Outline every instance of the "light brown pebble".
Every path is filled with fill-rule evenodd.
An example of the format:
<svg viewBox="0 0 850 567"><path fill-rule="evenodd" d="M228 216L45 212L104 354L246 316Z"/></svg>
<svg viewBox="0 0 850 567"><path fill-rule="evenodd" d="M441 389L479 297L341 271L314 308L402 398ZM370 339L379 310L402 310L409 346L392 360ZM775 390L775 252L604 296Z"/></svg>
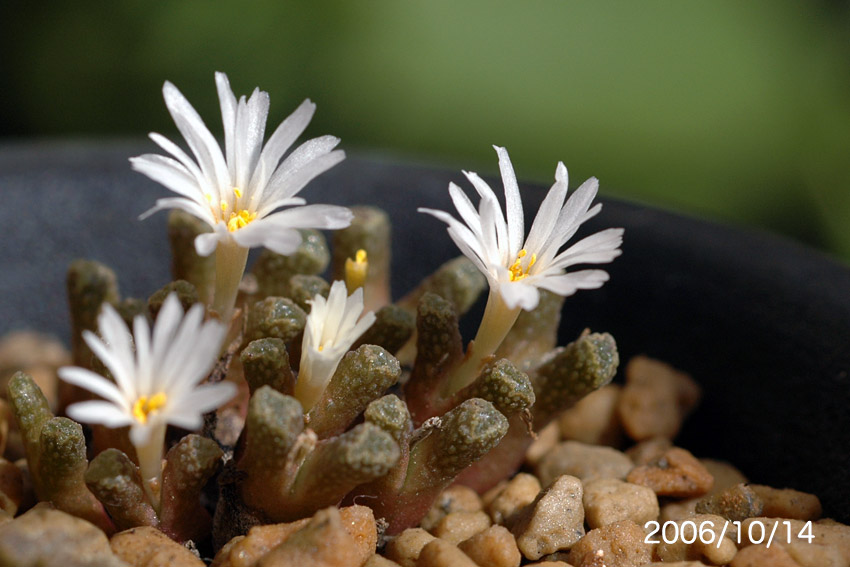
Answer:
<svg viewBox="0 0 850 567"><path fill-rule="evenodd" d="M626 383L618 399L617 411L626 434L636 442L658 436L673 439L677 434L686 415L694 408L700 397L700 388L689 376L662 362L643 356L638 356L631 359L625 369Z"/></svg>
<svg viewBox="0 0 850 567"><path fill-rule="evenodd" d="M763 485L749 484L750 488L760 497L764 504L763 516L803 520L816 520L822 515L822 507L819 499L816 495L791 489L778 489Z"/></svg>
<svg viewBox="0 0 850 567"><path fill-rule="evenodd" d="M747 478L734 466L724 461L703 458L699 460L712 476L714 480L712 487L705 496L716 494L728 488L738 484L747 482ZM661 523L668 521L675 521L685 519L696 514L696 505L703 496L686 499L666 502L661 508L659 519Z"/></svg>
<svg viewBox="0 0 850 567"><path fill-rule="evenodd" d="M762 517L745 520L742 524L740 532L741 547L753 544L761 536L762 528L767 535L773 531L776 523L776 535L771 546L778 545L783 546L792 558L805 567L813 567L823 565L850 565L850 526L835 522L812 522ZM751 528L752 523L760 524Z"/></svg>
<svg viewBox="0 0 850 567"><path fill-rule="evenodd" d="M483 510L481 499L473 489L462 485L452 485L443 491L437 498L419 525L426 530L431 531L447 515L454 512L473 512Z"/></svg>
<svg viewBox="0 0 850 567"><path fill-rule="evenodd" d="M253 567L263 557L276 547L284 542L292 535L306 526L311 519L307 518L288 523L263 525L252 528L246 536L240 536L227 543L216 556L210 567ZM342 525L352 537L357 555L364 557L374 553L377 541L377 531L373 513L369 507L355 505L339 509Z"/></svg>
<svg viewBox="0 0 850 567"><path fill-rule="evenodd" d="M422 528L409 528L387 543L384 554L388 558L396 562L403 567L414 567L424 546L437 538Z"/></svg>
<svg viewBox="0 0 850 567"><path fill-rule="evenodd" d="M0 527L0 565L20 567L41 567L46 565L68 567L126 567L126 563L115 556L103 531L86 521L54 509L46 505L39 505Z"/></svg>
<svg viewBox="0 0 850 567"><path fill-rule="evenodd" d="M649 542L654 540L659 542L655 549L655 556L662 561L667 562L691 560L697 560L712 565L723 565L731 561L737 551L737 547L733 539L734 535L725 519L715 515L704 514L696 515L676 523L679 527L674 531L666 527L662 523L661 530L647 536Z"/></svg>
<svg viewBox="0 0 850 567"><path fill-rule="evenodd" d="M577 567L633 567L645 564L652 560L652 548L644 540L646 535L642 527L632 521L624 521L607 525L590 531L571 548L569 558L570 563Z"/></svg>
<svg viewBox="0 0 850 567"><path fill-rule="evenodd" d="M800 564L793 559L783 547L774 545L768 548L766 545L752 545L742 549L738 552L730 563L730 567L800 567Z"/></svg>
<svg viewBox="0 0 850 567"><path fill-rule="evenodd" d="M503 526L495 525L458 544L459 549L465 553L476 563L481 566L492 567L519 567L522 557L513 535Z"/></svg>
<svg viewBox="0 0 850 567"><path fill-rule="evenodd" d="M425 545L422 550L416 563L416 567L480 567L470 558L456 546L444 540L438 538Z"/></svg>
<svg viewBox="0 0 850 567"><path fill-rule="evenodd" d="M525 473L519 473L506 483L487 506L487 511L494 523L510 527L517 513L523 508L535 500L542 488L536 476Z"/></svg>
<svg viewBox="0 0 850 567"><path fill-rule="evenodd" d="M616 479L598 479L584 484L583 502L585 511L585 520L588 527L594 529L609 524L626 520L642 525L651 520L656 520L659 514L659 506L657 496L650 488L629 483Z"/></svg>
<svg viewBox="0 0 850 567"><path fill-rule="evenodd" d="M542 562L527 563L525 567L575 567L570 564L566 562L562 561L540 561Z"/></svg>
<svg viewBox="0 0 850 567"><path fill-rule="evenodd" d="M432 531L433 535L455 545L485 530L492 524L489 515L485 512L480 510L478 511L462 511L450 513L443 518Z"/></svg>
<svg viewBox="0 0 850 567"><path fill-rule="evenodd" d="M399 564L384 557L378 554L374 554L364 563L363 567L401 567Z"/></svg>
<svg viewBox="0 0 850 567"><path fill-rule="evenodd" d="M369 553L364 554L357 541L347 530L343 523L339 510L335 506L316 512L307 525L290 536L258 561L256 567L301 567L307 565L314 567L360 567L375 552L373 547Z"/></svg>
<svg viewBox="0 0 850 567"><path fill-rule="evenodd" d="M133 567L204 567L204 563L188 549L174 541L157 529L149 526L133 528L116 534L110 539L110 546L115 555Z"/></svg>
<svg viewBox="0 0 850 567"><path fill-rule="evenodd" d="M676 561L674 562L654 562L648 563L643 567L703 567L706 565L699 561Z"/></svg>
<svg viewBox="0 0 850 567"><path fill-rule="evenodd" d="M14 517L18 510L22 502L24 495L24 484L22 472L16 465L0 457L0 509Z"/></svg>
<svg viewBox="0 0 850 567"><path fill-rule="evenodd" d="M666 496L678 498L685 498L703 495L711 489L713 482L713 477L708 471L689 451L677 447L673 447L664 453L662 457L646 465L636 467L625 477L628 482L649 487L659 496Z"/></svg>
<svg viewBox="0 0 850 567"><path fill-rule="evenodd" d="M537 475L543 487L547 486L558 477L565 474L577 477L584 482L600 478L611 478L624 479L633 467L632 461L622 452L609 447L604 447L586 444L575 441L566 441L556 446L537 466Z"/></svg>
<svg viewBox="0 0 850 567"><path fill-rule="evenodd" d="M537 437L528 448L525 455L525 461L529 466L533 467L537 465L543 457L550 453L561 440L561 437L557 422L552 421L537 433Z"/></svg>
<svg viewBox="0 0 850 567"><path fill-rule="evenodd" d="M45 395L51 408L56 408L58 381L56 371L59 367L71 364L71 355L60 340L52 336L28 331L18 331L4 335L0 341L0 391L6 392L6 382L16 371L21 370L30 375Z"/></svg>
<svg viewBox="0 0 850 567"><path fill-rule="evenodd" d="M584 512L582 504L583 490L581 482L578 478L564 474L539 494L536 499L521 511L511 529L517 541L517 545L521 552L527 559L536 560L548 554L569 548L584 535Z"/></svg>
<svg viewBox="0 0 850 567"><path fill-rule="evenodd" d="M635 465L646 465L662 457L664 453L674 446L670 439L663 437L654 437L638 442L625 452Z"/></svg>
<svg viewBox="0 0 850 567"><path fill-rule="evenodd" d="M764 505L762 500L752 488L745 484L739 484L716 493L705 496L696 503L695 512L699 514L715 514L731 521L740 521L748 518L762 515Z"/></svg>
<svg viewBox="0 0 850 567"><path fill-rule="evenodd" d="M608 384L584 397L571 408L563 412L558 421L561 437L567 440L573 440L596 445L618 446L622 438L622 429L616 411L617 402L622 388L615 384Z"/></svg>

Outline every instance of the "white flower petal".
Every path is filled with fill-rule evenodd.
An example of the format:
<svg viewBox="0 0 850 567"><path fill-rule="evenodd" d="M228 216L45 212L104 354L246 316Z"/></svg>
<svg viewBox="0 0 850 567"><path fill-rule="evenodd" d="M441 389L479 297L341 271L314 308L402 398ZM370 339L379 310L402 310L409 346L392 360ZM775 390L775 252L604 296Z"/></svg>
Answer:
<svg viewBox="0 0 850 567"><path fill-rule="evenodd" d="M211 255L215 250L218 245L223 239L221 234L217 231L209 233L204 233L197 236L195 240L195 250L198 255L204 257Z"/></svg>
<svg viewBox="0 0 850 567"><path fill-rule="evenodd" d="M512 309L519 307L525 310L533 310L537 305L539 301L539 293L536 286L527 284L523 281L517 281L515 282L504 282L499 284L499 291L505 304Z"/></svg>
<svg viewBox="0 0 850 567"><path fill-rule="evenodd" d="M220 105L224 130L225 148L225 156L231 178L235 178L236 174L233 168L236 162L234 145L235 141L236 115L236 107L237 103L236 98L231 88L226 74L219 72L215 72L215 79Z"/></svg>
<svg viewBox="0 0 850 567"><path fill-rule="evenodd" d="M111 428L124 427L134 422L127 413L119 407L112 403L104 401L93 400L89 401L79 402L68 406L66 412L68 416L77 421L85 423L101 424Z"/></svg>
<svg viewBox="0 0 850 567"><path fill-rule="evenodd" d="M573 294L580 289L596 289L602 286L609 278L607 272L600 270L583 270L574 272L542 278L537 286L563 296L568 296Z"/></svg>
<svg viewBox="0 0 850 567"><path fill-rule="evenodd" d="M524 214L517 181L513 167L506 149L502 147L494 146L498 154L500 171L505 191L509 257L516 257L522 245L524 234Z"/></svg>
<svg viewBox="0 0 850 567"><path fill-rule="evenodd" d="M262 189L266 186L270 177L275 170L283 155L307 127L316 109L316 105L306 98L298 108L281 123L269 139L261 153L255 173L251 181L251 185Z"/></svg>
<svg viewBox="0 0 850 567"><path fill-rule="evenodd" d="M320 156L309 163L292 172L278 175L276 172L269 181L264 198L268 203L291 197L296 194L313 179L344 160L346 154L341 150L336 150ZM273 212L265 203L257 208L257 212L261 217Z"/></svg>
<svg viewBox="0 0 850 567"><path fill-rule="evenodd" d="M95 373L88 370L76 367L63 367L58 370L58 376L67 383L78 386L91 392L118 406L122 406L127 403L125 396L116 385L105 378Z"/></svg>

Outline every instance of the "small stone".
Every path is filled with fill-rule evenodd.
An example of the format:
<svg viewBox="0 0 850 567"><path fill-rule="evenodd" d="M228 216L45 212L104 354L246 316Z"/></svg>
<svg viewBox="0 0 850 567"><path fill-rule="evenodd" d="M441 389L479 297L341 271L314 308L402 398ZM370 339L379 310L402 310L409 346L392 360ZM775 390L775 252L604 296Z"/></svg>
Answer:
<svg viewBox="0 0 850 567"><path fill-rule="evenodd" d="M661 458L667 450L673 447L673 443L670 439L663 437L654 437L639 442L627 450L626 453L635 465L646 465Z"/></svg>
<svg viewBox="0 0 850 567"><path fill-rule="evenodd" d="M702 514L677 522L678 527L674 534L678 535L673 539L670 535L671 530L667 528L667 542L663 533L657 533L653 535L653 539L660 541L655 550L656 557L665 562L692 560L698 560L711 565L724 565L730 562L737 552L737 548L733 540L734 534L730 529L726 519L715 515Z"/></svg>
<svg viewBox="0 0 850 567"><path fill-rule="evenodd" d="M817 496L815 495L791 489L779 489L761 485L750 484L749 486L760 498L764 503L763 516L803 520L816 520L822 515L822 506Z"/></svg>
<svg viewBox="0 0 850 567"><path fill-rule="evenodd" d="M746 519L742 524L740 531L741 546L746 546L756 543L750 538L758 539L762 533L769 534L774 531L775 524L776 535L771 546L782 546L795 561L804 566L819 566L850 565L850 526L827 520L813 522L762 517Z"/></svg>
<svg viewBox="0 0 850 567"><path fill-rule="evenodd" d="M713 476L689 451L675 447L669 450L660 458L646 465L636 467L627 475L626 480L632 483L649 487L659 496L682 498L704 495L711 489L713 482Z"/></svg>
<svg viewBox="0 0 850 567"><path fill-rule="evenodd" d="M306 518L294 522L264 525L251 528L247 535L234 538L219 551L212 564L213 567L253 567L272 550L286 541L294 534L308 525L312 519ZM338 509L342 525L351 537L353 554L364 558L375 551L377 540L377 531L372 510L365 506L356 505Z"/></svg>
<svg viewBox="0 0 850 567"><path fill-rule="evenodd" d="M626 383L619 398L617 410L621 421L627 435L634 440L639 441L658 436L673 439L678 432L686 415L696 406L700 396L700 387L687 375L664 363L641 355L631 359L625 370Z"/></svg>
<svg viewBox="0 0 850 567"><path fill-rule="evenodd" d="M573 567L572 565L566 562L562 561L550 561L546 561L542 561L528 564L524 567Z"/></svg>
<svg viewBox="0 0 850 567"><path fill-rule="evenodd" d="M752 488L745 484L739 484L712 495L707 495L696 503L695 512L699 514L714 514L732 521L739 520L762 515L764 505L762 500Z"/></svg>
<svg viewBox="0 0 850 567"><path fill-rule="evenodd" d="M800 567L800 564L793 559L783 547L775 545L768 547L765 545L753 545L741 549L735 556L728 567L762 567L766 566L775 567Z"/></svg>
<svg viewBox="0 0 850 567"><path fill-rule="evenodd" d="M126 563L114 556L105 533L91 523L42 504L34 508L15 519L0 526L0 565L20 567L41 567L46 565L68 567L126 567Z"/></svg>
<svg viewBox="0 0 850 567"><path fill-rule="evenodd" d="M632 461L622 452L609 447L601 447L573 441L565 441L556 446L548 455L541 460L537 468L537 474L542 485L546 486L559 476L566 475L576 476L584 482L600 478L609 478L624 479L633 467Z"/></svg>
<svg viewBox="0 0 850 567"><path fill-rule="evenodd" d="M315 567L360 567L375 551L374 545L364 554L365 549L349 532L341 517L340 512L336 507L329 507L317 512L303 528L294 533L257 562L257 567L301 567L308 565Z"/></svg>
<svg viewBox="0 0 850 567"><path fill-rule="evenodd" d="M174 541L157 529L149 526L143 526L123 531L116 534L110 539L110 546L116 556L125 561L133 567L204 567L204 563L185 547Z"/></svg>
<svg viewBox="0 0 850 567"><path fill-rule="evenodd" d="M513 535L503 526L494 525L464 541L458 544L459 549L467 555L476 563L481 566L494 567L519 567L522 557Z"/></svg>
<svg viewBox="0 0 850 567"><path fill-rule="evenodd" d="M22 471L14 464L1 457L0 458L0 510L7 512L10 516L14 517L20 507L24 496L24 481Z"/></svg>
<svg viewBox="0 0 850 567"><path fill-rule="evenodd" d="M364 563L363 567L401 567L399 564L384 557L378 554L374 554Z"/></svg>
<svg viewBox="0 0 850 567"><path fill-rule="evenodd" d="M487 511L494 523L510 527L514 520L517 513L534 501L541 490L541 484L535 476L525 473L519 473L506 483L487 506Z"/></svg>
<svg viewBox="0 0 850 567"><path fill-rule="evenodd" d="M657 519L659 512L658 500L654 492L649 488L625 482L615 479L598 479L584 484L584 494L583 498L586 524L592 529L617 522L628 520L643 526L646 522Z"/></svg>
<svg viewBox="0 0 850 567"><path fill-rule="evenodd" d="M422 528L409 528L388 542L385 549L385 556L389 559L396 562L402 567L416 567L416 564L422 550L426 545L437 538Z"/></svg>
<svg viewBox="0 0 850 567"><path fill-rule="evenodd" d="M747 482L746 477L735 467L724 461L703 458L699 460L714 478L713 486L706 495L682 500L669 501L662 506L658 522L673 521L685 519L696 514L696 504L703 498L713 495L738 484ZM668 440L668 448L672 445ZM652 443L650 441L639 444ZM647 464L648 461L639 464Z"/></svg>
<svg viewBox="0 0 850 567"><path fill-rule="evenodd" d="M571 408L563 412L558 421L558 425L562 438L597 445L617 446L622 438L622 430L616 410L619 397L622 387L614 384L608 384L582 398Z"/></svg>
<svg viewBox="0 0 850 567"><path fill-rule="evenodd" d="M416 563L416 567L480 567L470 558L456 546L444 540L438 538L430 542L423 547Z"/></svg>
<svg viewBox="0 0 850 567"><path fill-rule="evenodd" d="M533 468L547 455L555 448L561 439L558 425L554 420L537 433L537 439L535 439L526 451L525 462Z"/></svg>
<svg viewBox="0 0 850 567"><path fill-rule="evenodd" d="M557 479L546 489L539 494L535 500L520 512L511 530L517 540L518 548L527 559L536 560L548 554L561 550L568 549L584 535L584 510L582 504L583 490L581 481L574 476L564 475Z"/></svg>
<svg viewBox="0 0 850 567"><path fill-rule="evenodd" d="M5 392L7 383L10 377L18 371L23 371L30 375L42 391L47 399L51 408L56 408L58 383L56 371L59 367L71 364L71 354L59 340L54 337L29 331L18 331L4 335L0 341L0 391Z"/></svg>
<svg viewBox="0 0 850 567"><path fill-rule="evenodd" d="M642 527L632 521L622 521L591 530L570 549L569 562L576 567L635 567L649 562L652 558L652 546L644 542L646 535Z"/></svg>
<svg viewBox="0 0 850 567"><path fill-rule="evenodd" d="M449 514L456 512L476 512L482 510L482 506L481 499L475 491L468 487L461 485L452 485L442 492L435 501L432 506L420 523L420 527L432 532L439 522Z"/></svg>
<svg viewBox="0 0 850 567"><path fill-rule="evenodd" d="M433 535L445 540L455 545L487 529L491 524L490 516L482 510L477 511L459 511L450 513L443 518L432 531Z"/></svg>

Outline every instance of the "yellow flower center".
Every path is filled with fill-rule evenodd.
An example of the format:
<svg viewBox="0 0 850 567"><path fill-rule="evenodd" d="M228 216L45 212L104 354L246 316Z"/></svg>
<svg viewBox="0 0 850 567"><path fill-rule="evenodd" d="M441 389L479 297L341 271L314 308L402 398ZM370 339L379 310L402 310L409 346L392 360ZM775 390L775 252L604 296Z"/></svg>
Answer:
<svg viewBox="0 0 850 567"><path fill-rule="evenodd" d="M167 396L162 391L150 397L142 396L137 400L133 407L132 412L137 421L143 424L147 422L149 415L158 411L164 406L167 401Z"/></svg>
<svg viewBox="0 0 850 567"><path fill-rule="evenodd" d="M510 277L510 281L518 281L527 277L531 268L536 263L536 254L532 254L528 264L523 270L522 263L522 259L527 255L527 251L525 249L521 249L518 253L516 260L509 268L511 273Z"/></svg>
<svg viewBox="0 0 850 567"><path fill-rule="evenodd" d="M245 210L241 210L238 213L234 212L230 212L230 217L227 223L227 227L230 232L233 232L250 224L257 216L256 212L252 213Z"/></svg>
<svg viewBox="0 0 850 567"><path fill-rule="evenodd" d="M345 264L345 282L349 293L353 293L358 288L364 285L368 271L368 264L367 253L365 249L360 249L355 253L355 259L347 258Z"/></svg>

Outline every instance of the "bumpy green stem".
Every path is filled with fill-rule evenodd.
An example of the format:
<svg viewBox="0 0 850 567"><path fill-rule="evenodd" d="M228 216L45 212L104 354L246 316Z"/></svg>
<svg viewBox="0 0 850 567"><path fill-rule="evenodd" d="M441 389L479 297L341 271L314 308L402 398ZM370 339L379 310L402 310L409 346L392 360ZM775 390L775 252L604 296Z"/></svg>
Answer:
<svg viewBox="0 0 850 567"><path fill-rule="evenodd" d="M70 310L72 329L71 339L73 360L74 364L86 368L91 368L93 355L82 337L82 331L87 330L94 332L97 330L97 318L104 303L116 304L120 299L115 273L105 265L89 260L76 260L70 266L67 275L67 287Z"/></svg>
<svg viewBox="0 0 850 567"><path fill-rule="evenodd" d="M278 338L265 338L252 341L240 354L240 358L244 375L252 395L260 388L266 385L283 394L291 395L294 390L295 377L291 369L289 358L284 341Z"/></svg>
<svg viewBox="0 0 850 567"><path fill-rule="evenodd" d="M302 241L294 253L288 256L277 254L268 250L264 250L253 266L252 272L257 279L259 297L271 296L290 297L290 278L296 274L317 275L325 271L330 261L330 255L326 240L320 231L312 230L301 230Z"/></svg>
<svg viewBox="0 0 850 567"><path fill-rule="evenodd" d="M382 347L371 345L364 345L353 351L349 352L344 356L318 402L312 408L307 415L307 424L322 439L342 433L367 406L398 381L401 374L400 363Z"/></svg>
<svg viewBox="0 0 850 567"><path fill-rule="evenodd" d="M177 280L169 283L152 294L148 300L148 308L152 317L156 318L165 300L171 293L175 293L185 313L194 304L200 302L199 292L193 284L185 280Z"/></svg>
<svg viewBox="0 0 850 567"><path fill-rule="evenodd" d="M415 329L415 317L408 311L396 305L387 305L376 311L376 321L358 340L354 347L364 344L369 344L381 346L392 354L398 352L411 337Z"/></svg>
<svg viewBox="0 0 850 567"><path fill-rule="evenodd" d="M610 334L585 332L575 341L566 346L551 359L530 374L537 398L534 408L534 428L539 431L558 413L572 406L583 397L610 382L614 376L619 364L619 357L615 340Z"/></svg>
<svg viewBox="0 0 850 567"><path fill-rule="evenodd" d="M237 467L245 476L241 484L241 491L245 503L254 508L274 511L284 506L285 490L292 472L289 461L290 453L295 446L304 428L304 418L301 405L295 398L281 394L268 386L263 386L256 391L249 402L249 407L244 431L245 445L243 454L238 458Z"/></svg>
<svg viewBox="0 0 850 567"><path fill-rule="evenodd" d="M190 434L169 450L166 456L166 464L163 477L160 517L161 522L160 529L176 541L194 540L203 538L210 532L211 518L199 501L203 487L221 465L223 453L216 443L210 439L198 435Z"/></svg>
<svg viewBox="0 0 850 567"><path fill-rule="evenodd" d="M98 499L109 513L118 530L123 530L139 526L158 526L157 515L144 489L142 480L137 467L126 454L116 449L107 449L99 454L91 461L84 477L87 487Z"/></svg>
<svg viewBox="0 0 850 567"><path fill-rule="evenodd" d="M287 292L285 296L290 298L302 309L307 313L310 313L311 306L309 302L313 300L316 295L320 295L326 298L328 297L330 289L328 282L319 276L313 275L308 275L298 274L290 278Z"/></svg>
<svg viewBox="0 0 850 567"><path fill-rule="evenodd" d="M199 256L195 249L195 240L197 236L211 230L207 223L190 214L178 209L171 209L168 218L168 233L172 257L172 275L177 280L185 280L189 282L197 289L200 300L207 305L211 305L215 287L215 261L212 255L205 257Z"/></svg>
<svg viewBox="0 0 850 567"><path fill-rule="evenodd" d="M290 299L278 297L268 297L263 300L253 304L249 310L247 328L244 343L263 338L278 338L287 343L301 335L306 323L307 314Z"/></svg>
<svg viewBox="0 0 850 567"><path fill-rule="evenodd" d="M404 387L405 397L415 424L419 425L427 419L440 414L448 407L452 396L443 395L448 374L463 358L462 341L458 327L457 313L450 302L433 293L426 293L421 297L417 313L417 340L416 359L409 379Z"/></svg>
<svg viewBox="0 0 850 567"><path fill-rule="evenodd" d="M48 420L42 427L39 442L38 468L30 473L39 477L40 493L36 493L40 500L52 502L58 509L91 522L110 535L115 530L102 505L86 486L85 475L87 467L85 439L80 424L66 418L58 417Z"/></svg>
<svg viewBox="0 0 850 567"><path fill-rule="evenodd" d="M508 428L508 420L490 402L479 399L470 399L456 407L429 427L425 437L416 442L411 449L403 484L395 491L387 490L388 486L377 484L358 488L359 493L374 496L369 501L375 512L376 517L384 517L389 523L387 534L395 534L415 524L422 518L440 492L453 481L459 472L485 455L502 440Z"/></svg>
<svg viewBox="0 0 850 567"><path fill-rule="evenodd" d="M364 310L376 310L391 301L390 283L391 225L388 214L376 207L351 207L354 215L350 226L335 232L333 236L333 257L332 268L333 280L346 280L346 261L356 257L358 250L366 251L368 266L364 284ZM349 293L355 291L349 288Z"/></svg>
<svg viewBox="0 0 850 567"><path fill-rule="evenodd" d="M338 436L318 443L302 463L289 492L283 516L276 514L272 516L275 521L286 521L308 516L317 510L340 502L346 494L358 485L372 481L385 475L397 464L400 454L398 446L390 434L374 424L364 423Z"/></svg>

